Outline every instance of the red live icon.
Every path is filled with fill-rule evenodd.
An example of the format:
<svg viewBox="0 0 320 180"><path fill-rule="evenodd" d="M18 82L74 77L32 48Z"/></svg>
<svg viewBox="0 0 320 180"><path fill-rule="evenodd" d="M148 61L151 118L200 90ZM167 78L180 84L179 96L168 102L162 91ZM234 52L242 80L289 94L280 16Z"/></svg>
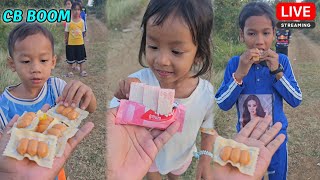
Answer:
<svg viewBox="0 0 320 180"><path fill-rule="evenodd" d="M292 20L292 21L296 20L303 21L314 20L316 16L316 7L314 3L310 2L291 3L287 3L283 2L284 3L278 3L276 6L276 15L277 19L281 21Z"/></svg>

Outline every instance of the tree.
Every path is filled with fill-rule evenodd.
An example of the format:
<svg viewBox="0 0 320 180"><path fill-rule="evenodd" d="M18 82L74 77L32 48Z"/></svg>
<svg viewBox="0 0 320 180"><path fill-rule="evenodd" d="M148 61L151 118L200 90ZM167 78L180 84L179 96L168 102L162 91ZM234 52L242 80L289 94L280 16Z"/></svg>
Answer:
<svg viewBox="0 0 320 180"><path fill-rule="evenodd" d="M222 38L226 40L234 40L234 41L238 39L239 30L238 23L238 17L240 12L243 5L249 2L249 0L236 1L232 0L215 0L214 3L214 27L215 31Z"/></svg>

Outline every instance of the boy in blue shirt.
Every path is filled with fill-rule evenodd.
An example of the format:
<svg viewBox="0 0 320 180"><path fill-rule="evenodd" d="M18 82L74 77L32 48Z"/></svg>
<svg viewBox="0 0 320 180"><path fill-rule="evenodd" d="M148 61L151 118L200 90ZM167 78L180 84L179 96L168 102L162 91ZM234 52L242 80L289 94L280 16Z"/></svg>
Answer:
<svg viewBox="0 0 320 180"><path fill-rule="evenodd" d="M282 122L282 128L279 133L287 134L287 130L288 122L283 109L283 99L292 107L296 107L302 102L302 94L294 75L288 57L282 54L278 54L270 49L275 36L275 26L276 22L273 9L267 4L262 2L251 2L244 7L239 16L240 36L242 41L246 44L247 50L240 56L235 56L230 59L226 68L223 81L215 97L220 108L226 111L230 109L236 104L238 118L237 129L239 132L250 120L255 119L261 120L265 118L270 118L274 121L271 123ZM287 171L288 167L287 163L288 159L287 146L287 138L274 155L268 170L268 176L269 180L285 180L287 176Z"/></svg>
<svg viewBox="0 0 320 180"><path fill-rule="evenodd" d="M96 108L96 99L91 88L79 81L71 81L67 83L63 80L55 77L51 77L51 70L56 66L56 57L54 54L54 40L52 34L44 27L39 24L31 23L21 23L14 28L10 33L8 41L8 46L9 56L7 62L11 70L17 73L21 81L18 85L10 86L6 88L0 97L0 129L3 130L4 128L13 117L15 114L22 115L24 111L32 112L36 112L41 109L43 105L48 104L52 107L58 103L62 103L66 106L71 106L76 107L79 103L81 109L84 109L90 112L94 112Z"/></svg>

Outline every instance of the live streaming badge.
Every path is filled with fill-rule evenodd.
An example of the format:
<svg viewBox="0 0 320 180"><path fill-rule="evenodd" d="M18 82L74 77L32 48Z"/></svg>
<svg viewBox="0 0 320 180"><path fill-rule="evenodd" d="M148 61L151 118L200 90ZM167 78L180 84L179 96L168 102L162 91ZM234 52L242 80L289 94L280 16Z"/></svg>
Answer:
<svg viewBox="0 0 320 180"><path fill-rule="evenodd" d="M314 28L315 26L316 11L316 7L315 3L311 2L281 2L276 5L276 16L278 20L277 27L278 28L293 28L297 29L310 28Z"/></svg>

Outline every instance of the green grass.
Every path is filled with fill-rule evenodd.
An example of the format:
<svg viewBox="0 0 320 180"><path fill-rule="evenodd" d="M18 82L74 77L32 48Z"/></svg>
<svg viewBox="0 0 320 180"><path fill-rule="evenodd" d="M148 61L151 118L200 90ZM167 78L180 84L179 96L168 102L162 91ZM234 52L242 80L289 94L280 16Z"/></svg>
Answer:
<svg viewBox="0 0 320 180"><path fill-rule="evenodd" d="M107 23L108 27L114 28L118 27L116 28L122 27L122 25L130 21L131 19L130 17L135 14L139 13L141 9L145 4L148 1L144 0L134 0L136 1L130 0L109 0L107 3Z"/></svg>
<svg viewBox="0 0 320 180"><path fill-rule="evenodd" d="M18 81L19 83L17 75L14 73L6 66L7 52L3 50L0 50L0 84L0 91L3 92L3 91L6 86L16 84Z"/></svg>
<svg viewBox="0 0 320 180"><path fill-rule="evenodd" d="M312 40L316 42L316 43L320 43L320 39L319 35L320 29L320 24L318 23L317 23L315 28L311 29L305 29L304 28L303 33Z"/></svg>
<svg viewBox="0 0 320 180"><path fill-rule="evenodd" d="M213 69L217 72L225 69L225 67L228 61L232 56L239 55L246 49L244 44L227 40L222 39L220 34L214 34L213 39L214 48L213 49Z"/></svg>

